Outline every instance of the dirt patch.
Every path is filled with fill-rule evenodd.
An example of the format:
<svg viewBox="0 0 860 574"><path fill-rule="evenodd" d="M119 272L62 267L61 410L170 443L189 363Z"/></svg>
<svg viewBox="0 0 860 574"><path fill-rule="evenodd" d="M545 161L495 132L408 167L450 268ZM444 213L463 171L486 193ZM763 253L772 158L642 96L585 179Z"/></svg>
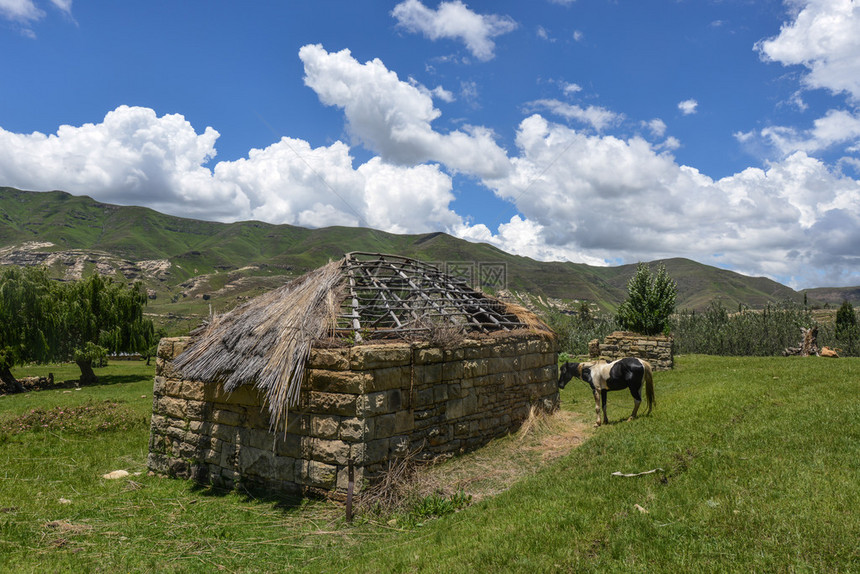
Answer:
<svg viewBox="0 0 860 574"><path fill-rule="evenodd" d="M81 534L91 531L92 527L88 525L72 523L66 520L56 520L45 523L43 527L49 530L54 531L60 534L68 535Z"/></svg>
<svg viewBox="0 0 860 574"><path fill-rule="evenodd" d="M529 417L517 432L492 442L477 451L434 463L423 463L408 459L393 461L388 474L378 484L362 493L360 505L366 508L395 512L430 495L450 496L460 493L470 496L473 502L504 492L519 480L536 473L544 466L567 454L593 434L593 426L578 414L566 411L557 411L550 416L533 408Z"/></svg>

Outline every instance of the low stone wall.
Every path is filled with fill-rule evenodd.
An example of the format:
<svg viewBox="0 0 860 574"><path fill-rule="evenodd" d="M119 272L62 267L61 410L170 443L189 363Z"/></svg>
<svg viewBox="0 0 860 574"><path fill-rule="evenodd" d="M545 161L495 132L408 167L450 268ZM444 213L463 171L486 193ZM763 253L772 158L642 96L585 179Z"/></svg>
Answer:
<svg viewBox="0 0 860 574"><path fill-rule="evenodd" d="M283 492L325 491L345 493L348 461L353 460L357 486L386 469L390 460L411 453L422 459L472 450L517 428L528 415L531 405L552 411L558 404L556 343L532 334L501 339L467 340L457 349L445 349L423 344L362 345L350 348L314 349L309 359L299 405L290 411L286 432L269 433L269 412L262 404L262 395L251 386L243 386L228 395L220 384L183 380L174 373L171 362L186 346L187 338L162 339L158 347L148 465L152 471L232 488L239 484Z"/></svg>
<svg viewBox="0 0 860 574"><path fill-rule="evenodd" d="M656 371L672 369L674 364L672 345L673 341L671 337L663 336L645 336L630 332L616 331L609 335L601 342L596 339L589 343L589 353L590 359L611 361L626 357L636 357L648 361Z"/></svg>

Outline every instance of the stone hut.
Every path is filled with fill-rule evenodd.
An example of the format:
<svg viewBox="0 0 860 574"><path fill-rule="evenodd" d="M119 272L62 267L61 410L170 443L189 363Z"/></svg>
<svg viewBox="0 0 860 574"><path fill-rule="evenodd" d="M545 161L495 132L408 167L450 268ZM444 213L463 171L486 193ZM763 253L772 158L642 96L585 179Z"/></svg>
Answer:
<svg viewBox="0 0 860 574"><path fill-rule="evenodd" d="M216 318L189 337L163 339L158 348L148 465L154 472L227 487L246 486L287 493L325 492L339 496L346 492L352 466L356 488L385 471L391 461L404 456L433 459L471 450L516 429L534 407L550 412L558 407L557 342L553 333L530 311L488 297L425 263L389 255L352 253Z"/></svg>

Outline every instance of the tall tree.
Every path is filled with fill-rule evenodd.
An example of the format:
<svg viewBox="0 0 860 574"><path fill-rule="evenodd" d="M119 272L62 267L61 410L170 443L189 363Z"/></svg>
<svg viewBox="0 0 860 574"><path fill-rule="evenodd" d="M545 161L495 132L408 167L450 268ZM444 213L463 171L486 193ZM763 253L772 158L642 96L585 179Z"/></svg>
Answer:
<svg viewBox="0 0 860 574"><path fill-rule="evenodd" d="M10 372L14 365L29 362L45 362L52 359L60 337L60 316L58 312L57 299L58 284L50 279L45 269L35 268L19 268L9 267L0 272L0 378L8 390L19 392L25 390Z"/></svg>
<svg viewBox="0 0 860 574"><path fill-rule="evenodd" d="M860 335L860 330L855 312L853 306L849 301L845 300L837 311L835 325L835 334L838 341L845 346L848 353L856 352L855 345L857 340Z"/></svg>
<svg viewBox="0 0 860 574"><path fill-rule="evenodd" d="M670 278L662 262L659 266L656 275L652 275L648 265L640 262L634 275L628 283L628 297L621 305L618 310L618 321L625 329L646 335L654 335L664 332L667 328L671 316L675 309L677 289L675 281Z"/></svg>
<svg viewBox="0 0 860 574"><path fill-rule="evenodd" d="M61 291L61 309L64 338L57 354L65 360L74 360L81 370L81 384L96 382L97 378L93 371L93 365L109 353L134 352L143 352L151 345L156 333L151 320L143 318L143 308L147 301L146 295L139 282L130 287L95 274L84 280L66 285Z"/></svg>

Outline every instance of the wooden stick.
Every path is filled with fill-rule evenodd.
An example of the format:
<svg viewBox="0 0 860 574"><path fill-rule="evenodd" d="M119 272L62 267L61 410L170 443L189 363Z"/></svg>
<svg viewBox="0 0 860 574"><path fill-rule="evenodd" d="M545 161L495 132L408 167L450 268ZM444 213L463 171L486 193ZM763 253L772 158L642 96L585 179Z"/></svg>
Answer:
<svg viewBox="0 0 860 574"><path fill-rule="evenodd" d="M615 476L628 478L631 477L636 477L655 473L659 471L661 472L664 470L661 468L656 468L650 470L638 473L634 473L628 474L622 473L619 471L614 472L610 475Z"/></svg>

